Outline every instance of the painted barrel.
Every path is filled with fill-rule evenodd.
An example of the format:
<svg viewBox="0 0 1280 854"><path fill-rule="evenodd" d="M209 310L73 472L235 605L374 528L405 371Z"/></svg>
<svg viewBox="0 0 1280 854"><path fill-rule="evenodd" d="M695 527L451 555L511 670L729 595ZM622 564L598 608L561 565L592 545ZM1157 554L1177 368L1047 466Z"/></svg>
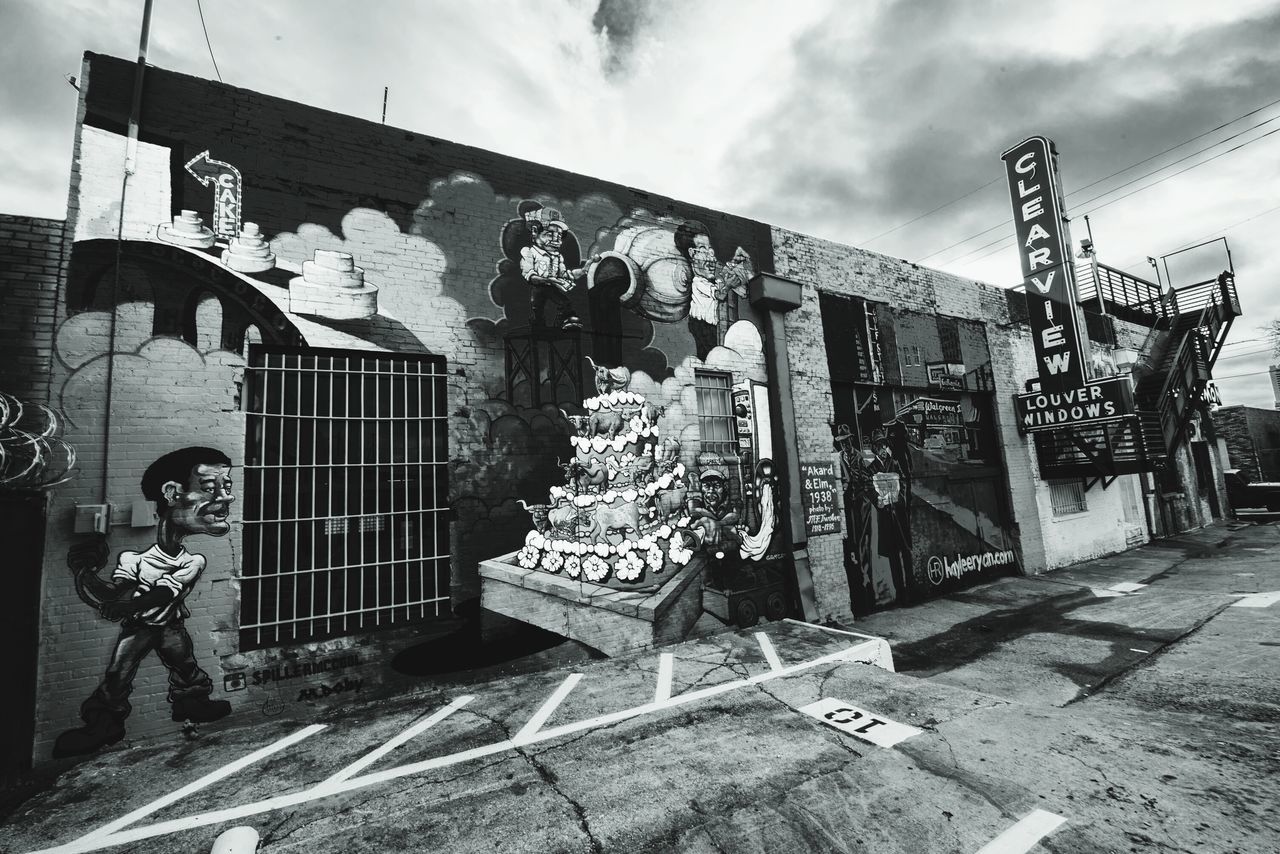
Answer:
<svg viewBox="0 0 1280 854"><path fill-rule="evenodd" d="M677 322L688 315L693 274L688 260L676 250L673 232L660 226L630 227L617 236L614 250L604 252L588 271L588 288L611 287L620 291L619 300L624 306L646 318L661 322Z"/></svg>

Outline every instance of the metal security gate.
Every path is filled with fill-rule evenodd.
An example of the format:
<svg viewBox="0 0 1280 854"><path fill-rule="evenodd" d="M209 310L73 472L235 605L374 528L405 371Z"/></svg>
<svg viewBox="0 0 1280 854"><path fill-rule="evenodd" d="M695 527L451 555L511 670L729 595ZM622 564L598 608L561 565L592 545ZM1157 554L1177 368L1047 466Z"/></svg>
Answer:
<svg viewBox="0 0 1280 854"><path fill-rule="evenodd" d="M250 347L246 378L247 423L244 498L244 551L240 617L240 648L244 650L366 632L430 619L450 612L447 506L447 459L446 363L442 357L258 345Z"/></svg>

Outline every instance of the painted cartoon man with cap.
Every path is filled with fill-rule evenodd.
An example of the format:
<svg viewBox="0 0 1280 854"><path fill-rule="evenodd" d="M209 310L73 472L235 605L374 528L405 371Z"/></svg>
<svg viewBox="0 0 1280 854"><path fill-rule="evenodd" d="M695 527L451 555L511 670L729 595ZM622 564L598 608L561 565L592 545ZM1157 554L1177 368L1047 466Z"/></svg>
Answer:
<svg viewBox="0 0 1280 854"><path fill-rule="evenodd" d="M730 496L728 478L722 458L713 452L704 452L697 457L702 498L700 502L695 498L690 499L691 528L698 533L702 547L710 554L718 558L728 555L736 556L740 532L737 527L742 517Z"/></svg>
<svg viewBox="0 0 1280 854"><path fill-rule="evenodd" d="M520 273L531 286L531 326L545 326L545 306L549 299L557 306L557 322L562 329L581 329L581 322L575 314L568 295L576 285L576 280L585 275L585 268L568 269L561 251L564 234L568 228L558 210L540 207L535 203L528 203L529 207L520 209L533 236L533 245L521 249Z"/></svg>

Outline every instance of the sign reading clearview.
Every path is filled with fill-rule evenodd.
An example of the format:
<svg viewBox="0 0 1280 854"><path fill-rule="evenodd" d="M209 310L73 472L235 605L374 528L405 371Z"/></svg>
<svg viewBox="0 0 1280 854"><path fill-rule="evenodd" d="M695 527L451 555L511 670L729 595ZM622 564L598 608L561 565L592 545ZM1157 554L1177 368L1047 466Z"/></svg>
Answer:
<svg viewBox="0 0 1280 854"><path fill-rule="evenodd" d="M1055 146L1045 137L1029 138L1001 155L1006 167L1039 379L1039 391L1015 396L1019 430L1030 432L1114 421L1133 413L1129 380L1123 376L1087 381L1076 308L1077 296L1068 230L1064 217Z"/></svg>
<svg viewBox="0 0 1280 854"><path fill-rule="evenodd" d="M1042 391L1061 391L1078 388L1086 382L1075 307L1076 293L1068 230L1063 219L1055 146L1045 137L1031 137L1003 154L1014 213L1015 228Z"/></svg>

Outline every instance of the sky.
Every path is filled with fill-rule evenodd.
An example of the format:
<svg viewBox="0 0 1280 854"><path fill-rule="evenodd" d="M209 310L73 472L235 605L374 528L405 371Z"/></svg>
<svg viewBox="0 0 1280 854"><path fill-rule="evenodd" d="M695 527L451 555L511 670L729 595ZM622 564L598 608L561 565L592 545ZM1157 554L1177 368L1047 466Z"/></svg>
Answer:
<svg viewBox="0 0 1280 854"><path fill-rule="evenodd" d="M1275 405L1266 366L1276 361L1265 328L1280 316L1280 263L1273 248L1280 218L1280 0L1074 2L859 0L287 0L202 0L207 42L196 0L154 0L149 63L377 122L387 86L387 124L644 189L1003 286L1021 282L1001 153L1029 135L1055 140L1074 240L1084 237L1086 213L1101 262L1151 280L1156 274L1147 260L1211 238L1227 237L1243 310L1214 371L1224 404ZM136 58L143 0L0 0L0 212L64 218L77 97L71 85L85 50ZM1221 243L1202 251L1201 265L1222 267Z"/></svg>

